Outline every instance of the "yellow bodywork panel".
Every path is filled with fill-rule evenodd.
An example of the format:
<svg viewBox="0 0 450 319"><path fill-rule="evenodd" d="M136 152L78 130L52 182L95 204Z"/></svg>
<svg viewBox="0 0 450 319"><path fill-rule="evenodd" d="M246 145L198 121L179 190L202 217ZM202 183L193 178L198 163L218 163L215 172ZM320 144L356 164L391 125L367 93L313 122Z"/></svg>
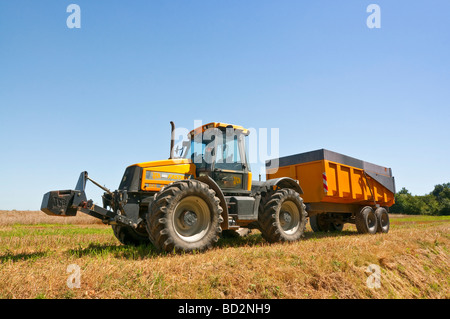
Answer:
<svg viewBox="0 0 450 319"><path fill-rule="evenodd" d="M179 158L175 159L171 159L154 161L138 163L139 164L135 164L132 166L137 166L145 168L149 167L162 166L181 165L185 164L189 164L192 162L188 159Z"/></svg>
<svg viewBox="0 0 450 319"><path fill-rule="evenodd" d="M135 165L143 168L141 184L141 189L145 191L158 191L164 186L176 181L187 179L194 178L196 169L195 164L191 163L191 161L187 159L170 159L166 160L147 162L137 164Z"/></svg>
<svg viewBox="0 0 450 319"><path fill-rule="evenodd" d="M250 191L251 191L252 181L252 173L250 172L248 172L247 177L247 190Z"/></svg>

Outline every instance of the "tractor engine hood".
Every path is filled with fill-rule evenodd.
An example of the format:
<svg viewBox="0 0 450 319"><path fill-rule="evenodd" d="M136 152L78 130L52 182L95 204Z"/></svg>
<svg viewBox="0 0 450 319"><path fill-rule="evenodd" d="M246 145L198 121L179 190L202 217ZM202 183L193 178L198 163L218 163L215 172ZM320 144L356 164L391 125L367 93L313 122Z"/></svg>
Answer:
<svg viewBox="0 0 450 319"><path fill-rule="evenodd" d="M175 181L193 178L195 177L195 165L188 159L169 159L167 160L163 160L139 163L129 166L126 170L120 185L118 189L130 191L158 191L163 187Z"/></svg>

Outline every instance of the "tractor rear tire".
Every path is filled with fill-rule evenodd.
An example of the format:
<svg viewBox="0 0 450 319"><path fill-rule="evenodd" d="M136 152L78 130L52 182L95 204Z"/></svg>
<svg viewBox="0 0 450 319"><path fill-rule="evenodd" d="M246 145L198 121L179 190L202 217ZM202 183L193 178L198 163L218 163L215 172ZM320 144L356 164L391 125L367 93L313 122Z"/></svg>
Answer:
<svg viewBox="0 0 450 319"><path fill-rule="evenodd" d="M377 228L377 232L382 233L388 233L390 226L390 222L388 213L386 209L382 207L380 207L375 210L375 214L377 219L378 226Z"/></svg>
<svg viewBox="0 0 450 319"><path fill-rule="evenodd" d="M291 189L281 189L272 194L265 204L263 212L260 213L258 217L259 228L264 239L271 243L283 241L295 241L300 239L303 235L305 229L307 217L306 208L300 195L295 191Z"/></svg>
<svg viewBox="0 0 450 319"><path fill-rule="evenodd" d="M127 245L139 246L142 245L148 245L151 243L147 232L140 232L130 226L120 225L112 225L113 232L115 236L122 244Z"/></svg>
<svg viewBox="0 0 450 319"><path fill-rule="evenodd" d="M365 206L357 213L355 219L355 223L358 233L363 234L369 233L374 235L377 231L377 227L378 223L377 218L373 209L369 206Z"/></svg>
<svg viewBox="0 0 450 319"><path fill-rule="evenodd" d="M172 183L157 193L153 202L150 206L147 216L147 228L150 239L156 248L161 251L172 252L177 252L202 251L210 248L217 242L222 230L220 224L224 221L221 215L223 210L219 204L219 199L215 196L215 192L205 183L195 180L186 180Z"/></svg>

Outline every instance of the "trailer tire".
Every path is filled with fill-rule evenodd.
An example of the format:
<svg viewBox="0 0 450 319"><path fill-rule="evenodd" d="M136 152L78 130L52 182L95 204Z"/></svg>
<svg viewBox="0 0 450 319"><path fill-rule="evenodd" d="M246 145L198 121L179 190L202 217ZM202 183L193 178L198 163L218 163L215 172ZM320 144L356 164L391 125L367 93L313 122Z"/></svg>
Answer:
<svg viewBox="0 0 450 319"><path fill-rule="evenodd" d="M245 228L240 228L236 230L229 230L231 229L226 230L222 230L221 237L224 238L237 238L244 237L248 236L251 232L251 229Z"/></svg>
<svg viewBox="0 0 450 319"><path fill-rule="evenodd" d="M146 232L145 233L139 232L130 226L120 225L112 225L113 232L115 236L122 244L127 245L139 246L142 245L147 245L151 243L148 236Z"/></svg>
<svg viewBox="0 0 450 319"><path fill-rule="evenodd" d="M322 214L317 214L310 216L310 223L311 229L315 232L339 232L343 230L344 224L342 223L338 223L330 221L326 221L325 219L326 219L325 213L320 213Z"/></svg>
<svg viewBox="0 0 450 319"><path fill-rule="evenodd" d="M344 223L337 223L333 222L331 223L330 224L330 231L336 232L340 232L342 231L344 227Z"/></svg>
<svg viewBox="0 0 450 319"><path fill-rule="evenodd" d="M389 216L387 210L383 207L379 207L375 210L375 214L377 219L377 224L378 224L377 228L377 232L382 233L388 233L390 227L390 223Z"/></svg>
<svg viewBox="0 0 450 319"><path fill-rule="evenodd" d="M322 223L322 216L319 215L321 214L317 214L309 217L309 220L311 228L314 232L323 232L328 231L328 227Z"/></svg>
<svg viewBox="0 0 450 319"><path fill-rule="evenodd" d="M298 240L303 236L307 218L306 207L303 203L303 200L297 192L291 189L281 189L272 194L264 205L264 210L259 214L258 218L259 228L264 239L269 242L292 241Z"/></svg>
<svg viewBox="0 0 450 319"><path fill-rule="evenodd" d="M211 248L217 241L222 230L220 225L223 221L222 214L223 209L221 208L219 199L215 196L215 192L205 183L195 180L186 180L184 181L174 182L157 193L147 215L147 228L150 240L159 251L174 252L202 251Z"/></svg>
<svg viewBox="0 0 450 319"><path fill-rule="evenodd" d="M375 214L373 209L369 206L365 206L356 214L355 219L355 223L358 233L363 234L369 233L374 235L377 231L377 224L378 226L377 218Z"/></svg>

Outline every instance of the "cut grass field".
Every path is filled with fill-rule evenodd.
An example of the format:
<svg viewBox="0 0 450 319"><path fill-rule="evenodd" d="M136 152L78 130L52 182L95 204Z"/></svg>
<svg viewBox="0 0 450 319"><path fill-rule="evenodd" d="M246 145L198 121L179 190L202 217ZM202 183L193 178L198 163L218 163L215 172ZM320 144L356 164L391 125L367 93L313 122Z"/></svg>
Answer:
<svg viewBox="0 0 450 319"><path fill-rule="evenodd" d="M152 246L131 247L120 244L114 236L111 228L86 215L68 218L50 217L41 212L23 211L0 211L0 298L164 298L168 299L225 298L279 299L324 298L450 298L450 262L449 255L450 217L412 216L391 215L391 228L388 234L364 235L357 234L354 225L346 224L342 233L313 233L308 225L304 240L293 243L268 244L256 230L245 238L221 239L214 249L201 253L179 254L163 254L156 252ZM67 281L71 273L66 271L70 264L78 265L80 269L80 288L68 288ZM370 288L367 283L374 275L367 271L370 264L380 268L379 287Z"/></svg>

